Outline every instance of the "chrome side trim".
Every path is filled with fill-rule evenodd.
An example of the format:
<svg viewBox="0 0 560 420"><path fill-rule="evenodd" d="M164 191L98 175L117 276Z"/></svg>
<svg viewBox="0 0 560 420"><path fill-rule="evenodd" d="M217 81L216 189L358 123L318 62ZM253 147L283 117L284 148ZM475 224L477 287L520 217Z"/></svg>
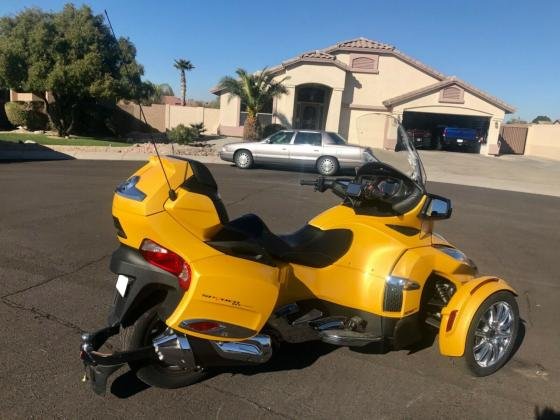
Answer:
<svg viewBox="0 0 560 420"><path fill-rule="evenodd" d="M272 346L270 336L260 334L246 340L235 342L221 342L209 341L220 357L227 359L254 363L263 363L269 360L272 354Z"/></svg>

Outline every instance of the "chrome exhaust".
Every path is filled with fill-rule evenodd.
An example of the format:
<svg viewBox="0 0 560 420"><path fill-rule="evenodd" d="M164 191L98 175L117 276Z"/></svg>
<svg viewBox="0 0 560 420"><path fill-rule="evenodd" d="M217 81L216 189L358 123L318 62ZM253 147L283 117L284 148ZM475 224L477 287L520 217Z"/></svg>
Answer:
<svg viewBox="0 0 560 420"><path fill-rule="evenodd" d="M266 335L260 334L246 340L234 342L223 342L209 341L219 356L225 359L246 362L259 364L268 361L272 354L272 345L270 336Z"/></svg>
<svg viewBox="0 0 560 420"><path fill-rule="evenodd" d="M178 335L169 330L168 330L161 335L157 337L152 341L155 352L159 360L171 366L177 366L186 369L194 370L197 368L193 352L187 337L183 335Z"/></svg>

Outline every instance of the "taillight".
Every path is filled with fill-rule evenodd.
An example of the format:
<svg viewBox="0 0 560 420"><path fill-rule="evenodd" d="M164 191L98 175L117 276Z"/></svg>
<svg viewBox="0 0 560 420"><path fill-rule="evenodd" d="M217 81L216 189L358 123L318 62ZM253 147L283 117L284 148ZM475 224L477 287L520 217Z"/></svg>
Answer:
<svg viewBox="0 0 560 420"><path fill-rule="evenodd" d="M179 286L185 291L189 289L191 277L191 270L189 264L182 259L180 256L149 239L144 239L141 245L140 251L143 257L151 264L171 273L179 278Z"/></svg>
<svg viewBox="0 0 560 420"><path fill-rule="evenodd" d="M200 320L202 321L197 321L189 322L185 327L190 330L193 330L197 332L214 334L222 331L226 328L222 324L212 321Z"/></svg>

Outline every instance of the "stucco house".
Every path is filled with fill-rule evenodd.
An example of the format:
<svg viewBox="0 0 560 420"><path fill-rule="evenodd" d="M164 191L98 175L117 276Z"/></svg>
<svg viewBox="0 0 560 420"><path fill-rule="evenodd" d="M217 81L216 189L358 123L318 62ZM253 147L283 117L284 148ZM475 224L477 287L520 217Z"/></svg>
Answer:
<svg viewBox="0 0 560 420"><path fill-rule="evenodd" d="M371 115L375 112L390 113L399 118L407 128L432 128L438 125L447 125L476 128L487 134L488 152L497 150L499 130L505 115L516 111L513 107L502 101L453 76L449 77L406 55L390 45L363 38L338 43L325 49L304 53L270 69L278 78L289 77L285 83L289 93L276 99L260 117L262 123L276 123L293 128L322 129L339 132L352 143L381 148L392 148L396 141L396 134L389 129L372 126L378 119ZM219 132L224 135L241 136L245 117L240 99L216 88L210 91L220 97L220 113Z"/></svg>

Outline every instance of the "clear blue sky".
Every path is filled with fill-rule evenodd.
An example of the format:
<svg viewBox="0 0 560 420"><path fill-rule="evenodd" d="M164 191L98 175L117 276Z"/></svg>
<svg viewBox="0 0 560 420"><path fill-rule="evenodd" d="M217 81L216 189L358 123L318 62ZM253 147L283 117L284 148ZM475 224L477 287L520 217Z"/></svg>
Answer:
<svg viewBox="0 0 560 420"><path fill-rule="evenodd" d="M197 68L188 74L188 98L209 100L213 97L208 91L222 76L233 73L238 66L251 71L274 65L308 50L324 48L337 42L362 36L394 45L403 52L448 75L455 75L515 106L519 117L530 119L539 114L545 114L555 119L560 117L560 1L461 0L431 1L351 1L252 1L118 0L74 1L78 4L87 3L98 13L108 10L117 35L130 37L138 49L138 59L145 67L147 79L157 83L169 82L177 93L179 82L178 72L172 67L173 58L190 59ZM25 7L38 6L47 10L59 10L66 0L0 0L0 15L13 14Z"/></svg>

